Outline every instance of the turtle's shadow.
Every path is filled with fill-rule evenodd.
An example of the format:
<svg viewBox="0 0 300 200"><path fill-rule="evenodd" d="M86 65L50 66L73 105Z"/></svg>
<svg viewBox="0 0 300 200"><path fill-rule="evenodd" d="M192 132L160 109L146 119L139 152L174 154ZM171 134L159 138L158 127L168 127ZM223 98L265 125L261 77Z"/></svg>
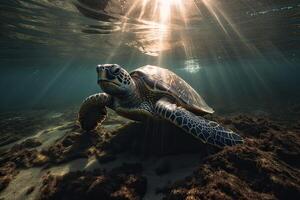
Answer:
<svg viewBox="0 0 300 200"><path fill-rule="evenodd" d="M104 145L105 150L111 151L114 153L119 153L128 152L132 154L146 156L157 155L155 156L170 155L174 155L188 153L196 153L201 156L205 156L220 150L212 146L202 143L201 141L186 133L174 125L167 122L149 119L147 122L140 123L134 122L124 126L111 134L115 135Z"/></svg>

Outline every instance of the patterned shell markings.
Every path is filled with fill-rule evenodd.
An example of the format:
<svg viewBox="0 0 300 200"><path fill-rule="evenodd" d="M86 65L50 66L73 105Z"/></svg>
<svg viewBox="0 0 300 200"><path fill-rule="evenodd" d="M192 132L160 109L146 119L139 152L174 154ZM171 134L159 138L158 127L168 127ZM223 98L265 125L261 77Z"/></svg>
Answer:
<svg viewBox="0 0 300 200"><path fill-rule="evenodd" d="M182 101L181 103L183 107L187 108L187 109L202 113L212 113L215 111L208 106L204 100L192 87L181 78L174 73L167 69L162 68L155 66L148 65L139 68L131 72L131 76L135 76L143 79L149 86L155 90L164 91L178 99Z"/></svg>

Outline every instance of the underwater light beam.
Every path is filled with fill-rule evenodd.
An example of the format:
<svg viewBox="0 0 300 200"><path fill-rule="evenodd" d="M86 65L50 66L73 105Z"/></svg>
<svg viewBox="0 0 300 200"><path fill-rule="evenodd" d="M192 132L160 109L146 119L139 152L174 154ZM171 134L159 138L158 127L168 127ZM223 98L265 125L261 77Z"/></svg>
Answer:
<svg viewBox="0 0 300 200"><path fill-rule="evenodd" d="M122 28L122 32L125 33L129 32L132 28L136 28L138 26L132 26L135 25L131 23L132 20L136 20L140 23L139 28L143 30L147 29L147 31L143 32L143 35L139 35L143 41L154 41L146 44L146 49L151 49L150 54L147 55L156 56L160 56L162 51L168 49L168 41L171 39L170 34L172 26L172 17L180 17L184 22L186 21L184 3L183 5L183 0L134 0L128 8L128 10L125 15Z"/></svg>

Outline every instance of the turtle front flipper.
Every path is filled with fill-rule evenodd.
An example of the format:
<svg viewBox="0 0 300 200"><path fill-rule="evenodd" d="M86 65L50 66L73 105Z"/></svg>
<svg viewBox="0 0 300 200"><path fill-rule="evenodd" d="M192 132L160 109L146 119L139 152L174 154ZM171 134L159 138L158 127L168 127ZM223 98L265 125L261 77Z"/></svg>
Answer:
<svg viewBox="0 0 300 200"><path fill-rule="evenodd" d="M169 121L182 129L186 132L201 140L202 142L211 144L217 146L222 147L227 146L231 146L243 143L243 139L237 134L230 130L226 129L217 123L212 121L207 120L190 112L183 108L171 103L164 99L157 101L155 107L155 111L160 117Z"/></svg>
<svg viewBox="0 0 300 200"><path fill-rule="evenodd" d="M107 113L106 106L109 106L111 103L111 98L108 94L104 93L100 93L92 95L85 99L80 108L78 116L78 120L80 123L82 129L88 131L95 129L98 124L103 122L105 120Z"/></svg>

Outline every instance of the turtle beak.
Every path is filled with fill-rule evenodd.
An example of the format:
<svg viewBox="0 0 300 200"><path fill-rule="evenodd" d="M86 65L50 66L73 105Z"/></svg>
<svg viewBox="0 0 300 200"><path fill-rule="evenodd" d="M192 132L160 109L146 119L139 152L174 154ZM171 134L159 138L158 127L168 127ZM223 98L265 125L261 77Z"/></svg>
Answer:
<svg viewBox="0 0 300 200"><path fill-rule="evenodd" d="M102 65L97 65L96 69L98 77L97 80L98 85L100 83L99 74L101 66Z"/></svg>
<svg viewBox="0 0 300 200"><path fill-rule="evenodd" d="M97 73L99 73L104 70L104 66L102 65L97 65L96 69Z"/></svg>
<svg viewBox="0 0 300 200"><path fill-rule="evenodd" d="M106 78L106 73L105 69L103 65L97 65L96 69L98 77L97 83L99 84L101 80L105 80Z"/></svg>

